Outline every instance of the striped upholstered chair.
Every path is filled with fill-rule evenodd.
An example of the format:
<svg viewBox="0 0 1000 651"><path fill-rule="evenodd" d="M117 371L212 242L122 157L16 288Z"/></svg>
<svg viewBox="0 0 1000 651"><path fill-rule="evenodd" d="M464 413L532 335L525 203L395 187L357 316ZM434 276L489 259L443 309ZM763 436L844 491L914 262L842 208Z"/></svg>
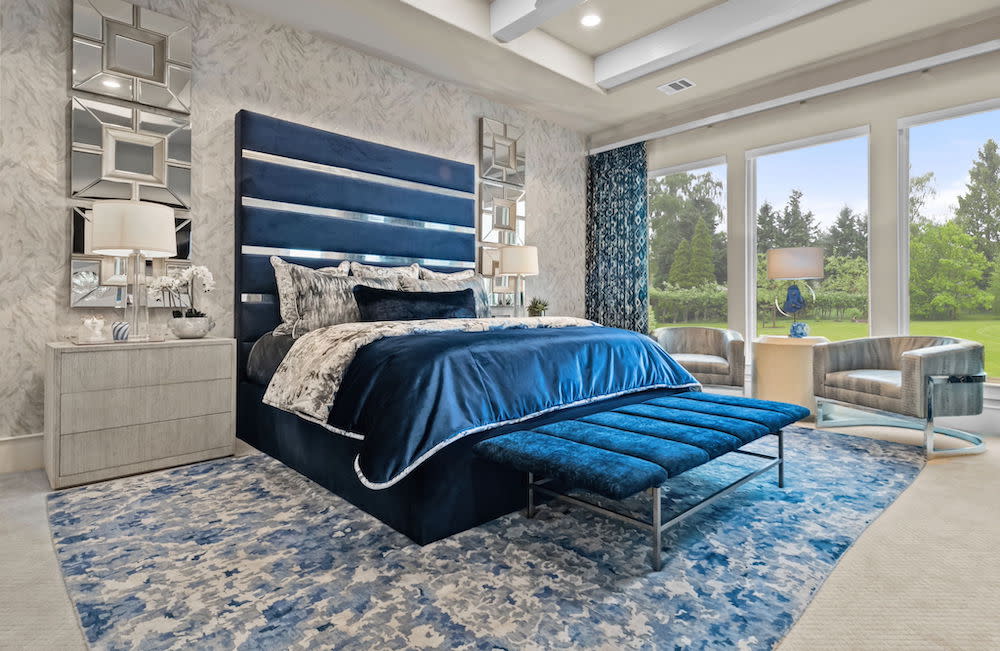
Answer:
<svg viewBox="0 0 1000 651"><path fill-rule="evenodd" d="M703 384L725 386L743 387L745 376L744 340L741 334L732 330L704 327L663 327L655 330L652 334L657 343Z"/></svg>
<svg viewBox="0 0 1000 651"><path fill-rule="evenodd" d="M924 430L928 457L956 454L971 454L984 451L985 447L981 438L973 434L934 425L934 417L978 415L983 411L984 378L984 346L977 342L948 337L920 336L890 336L865 338L819 344L813 348L814 391L817 399L817 426L889 425ZM934 432L962 439L974 445L957 449L939 450L934 447ZM831 405L840 405L869 412L870 417L850 419L830 419Z"/></svg>

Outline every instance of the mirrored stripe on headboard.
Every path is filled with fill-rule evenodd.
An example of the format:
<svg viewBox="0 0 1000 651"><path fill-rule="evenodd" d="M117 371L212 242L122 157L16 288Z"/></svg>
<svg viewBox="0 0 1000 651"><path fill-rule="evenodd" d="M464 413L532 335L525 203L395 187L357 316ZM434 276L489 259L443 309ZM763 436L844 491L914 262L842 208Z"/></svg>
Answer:
<svg viewBox="0 0 1000 651"><path fill-rule="evenodd" d="M475 234L477 230L473 227L460 226L429 221L399 218L377 214L301 205L289 203L258 199L250 197L243 197L242 204L244 208L258 208L303 214L314 215L361 222L381 223L412 228L419 228L460 233Z"/></svg>

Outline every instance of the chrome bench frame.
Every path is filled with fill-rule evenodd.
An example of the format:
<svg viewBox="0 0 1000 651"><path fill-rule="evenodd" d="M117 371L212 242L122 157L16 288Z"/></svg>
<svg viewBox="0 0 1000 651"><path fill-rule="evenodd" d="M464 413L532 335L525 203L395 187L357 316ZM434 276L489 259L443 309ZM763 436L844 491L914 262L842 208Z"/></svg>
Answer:
<svg viewBox="0 0 1000 651"><path fill-rule="evenodd" d="M664 531L676 526L722 497L776 466L778 473L778 488L785 488L784 475L784 430L770 433L777 437L778 451L776 456L738 449L731 452L764 459L770 462L756 469L674 516L664 523L661 495L662 487L658 486L649 489L651 496L651 521L604 507L552 489L546 486L552 479L535 480L534 473L528 473L527 484L527 518L533 518L536 514L535 495L536 491L542 494L619 520L652 532L652 565L654 571L660 571L662 567L662 536ZM724 456L725 454L708 461L708 463Z"/></svg>

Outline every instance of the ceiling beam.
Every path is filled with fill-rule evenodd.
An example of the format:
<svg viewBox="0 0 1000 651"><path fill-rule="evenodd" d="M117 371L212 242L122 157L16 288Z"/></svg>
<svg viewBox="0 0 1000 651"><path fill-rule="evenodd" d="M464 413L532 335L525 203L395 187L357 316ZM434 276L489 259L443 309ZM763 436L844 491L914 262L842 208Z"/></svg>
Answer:
<svg viewBox="0 0 1000 651"><path fill-rule="evenodd" d="M491 32L494 38L500 42L505 43L509 42L540 26L549 19L580 4L585 0L493 0L490 6L490 14Z"/></svg>
<svg viewBox="0 0 1000 651"><path fill-rule="evenodd" d="M760 33L843 1L842 0L729 0L721 4L699 13L596 57L595 62L595 81L601 88L610 89L656 71L679 63L740 40Z"/></svg>

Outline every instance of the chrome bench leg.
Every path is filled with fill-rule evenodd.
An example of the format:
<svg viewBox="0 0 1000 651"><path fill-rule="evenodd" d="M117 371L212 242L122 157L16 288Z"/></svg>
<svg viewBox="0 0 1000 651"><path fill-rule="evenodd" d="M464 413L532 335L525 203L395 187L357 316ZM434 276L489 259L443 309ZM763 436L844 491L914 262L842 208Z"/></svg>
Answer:
<svg viewBox="0 0 1000 651"><path fill-rule="evenodd" d="M652 531L653 535L652 564L654 571L660 571L662 567L662 512L661 491L661 487L655 487L651 489L652 499Z"/></svg>
<svg viewBox="0 0 1000 651"><path fill-rule="evenodd" d="M777 435L778 437L778 488L785 488L785 479L784 442L784 433L783 429L778 431Z"/></svg>
<svg viewBox="0 0 1000 651"><path fill-rule="evenodd" d="M534 477L533 473L528 473L527 478L527 518L533 518L535 515L534 492Z"/></svg>

